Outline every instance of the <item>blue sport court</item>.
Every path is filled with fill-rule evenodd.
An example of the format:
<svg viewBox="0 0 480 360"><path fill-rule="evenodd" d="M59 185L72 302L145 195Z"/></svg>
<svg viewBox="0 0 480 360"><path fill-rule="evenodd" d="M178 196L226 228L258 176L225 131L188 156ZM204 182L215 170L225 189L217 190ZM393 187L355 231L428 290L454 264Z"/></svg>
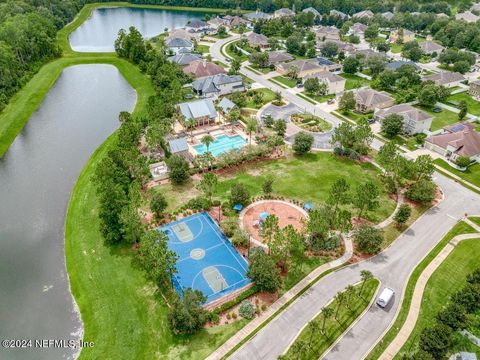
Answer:
<svg viewBox="0 0 480 360"><path fill-rule="evenodd" d="M246 276L248 265L244 258L234 248L211 217L205 211L168 224L158 229L168 234L168 247L179 256L176 264L177 272L174 276L173 282L176 290L181 297L183 290L189 288L201 291L207 298L208 303L244 286L252 282Z"/></svg>
<svg viewBox="0 0 480 360"><path fill-rule="evenodd" d="M214 141L210 145L208 149L211 154L216 157L228 151L235 149L239 149L243 147L247 142L242 136L238 135L233 136L229 136L225 134L216 136ZM193 146L196 152L202 155L207 152L207 147L203 144Z"/></svg>

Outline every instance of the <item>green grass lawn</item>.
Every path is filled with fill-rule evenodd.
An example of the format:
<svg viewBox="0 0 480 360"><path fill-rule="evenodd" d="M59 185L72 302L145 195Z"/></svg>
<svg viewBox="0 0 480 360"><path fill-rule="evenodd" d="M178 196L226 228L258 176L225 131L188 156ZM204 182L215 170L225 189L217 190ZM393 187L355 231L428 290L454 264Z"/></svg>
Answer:
<svg viewBox="0 0 480 360"><path fill-rule="evenodd" d="M311 153L300 157L290 155L285 159L270 161L247 166L228 176L221 176L216 192L216 196L223 201L227 200L231 186L236 183L242 183L247 187L252 195L260 195L263 181L270 174L275 178L274 193L291 199L295 199L303 202L311 201L315 204L325 202L329 190L337 178L345 178L352 188L369 180L376 184L381 189L380 208L368 215L369 219L375 222L379 222L388 217L393 211L396 203L388 197L378 176L379 172L374 166L368 163L359 163L346 159L340 159L328 153ZM160 185L156 189L166 195L168 201L176 203L179 208L183 203L175 199L187 199L196 195L195 183L193 180L181 187Z"/></svg>
<svg viewBox="0 0 480 360"><path fill-rule="evenodd" d="M473 228L464 222L461 221L455 225L422 261L417 266L412 273L408 281L401 307L394 323L385 335L368 355L365 359L372 360L378 359L383 352L396 336L405 322L410 306L415 285L420 275L423 271L445 246L450 241L457 235L476 232Z"/></svg>
<svg viewBox="0 0 480 360"><path fill-rule="evenodd" d="M272 71L274 71L268 67L260 67L257 65L253 65L252 63L249 67L258 72L263 73L261 74L266 74Z"/></svg>
<svg viewBox="0 0 480 360"><path fill-rule="evenodd" d="M223 48L222 48L226 55L227 55L232 58L236 59L242 62L248 59L247 55L246 55L242 53L238 54L233 52L232 49L235 45L235 44L239 42L239 40L235 41L234 41L223 46Z"/></svg>
<svg viewBox="0 0 480 360"><path fill-rule="evenodd" d="M206 45L197 45L195 49L195 51L201 54L205 54L209 53L210 49L210 47Z"/></svg>
<svg viewBox="0 0 480 360"><path fill-rule="evenodd" d="M480 186L480 164L476 163L468 167L466 171L460 171L450 166L447 162L442 159L434 159L434 163L438 165L452 173L458 176L464 180L469 182L477 186Z"/></svg>
<svg viewBox="0 0 480 360"><path fill-rule="evenodd" d="M452 295L463 287L466 283L466 276L475 270L479 267L478 257L473 254L480 254L480 238L478 239L464 240L457 245L453 251L436 270L429 279L423 296L420 314L413 331L397 357L400 357L402 352L415 351L418 347L419 336L424 328L432 326L436 323L435 317L448 303ZM459 351L475 351L480 357L480 348L471 344L460 336L454 336L454 342L453 349Z"/></svg>
<svg viewBox="0 0 480 360"><path fill-rule="evenodd" d="M480 217L469 217L470 220L479 226L480 226Z"/></svg>
<svg viewBox="0 0 480 360"><path fill-rule="evenodd" d="M402 44L392 43L391 46L391 52L394 53L400 53L402 50L403 49L403 45Z"/></svg>
<svg viewBox="0 0 480 360"><path fill-rule="evenodd" d="M296 87L297 81L296 79L290 79L286 77L282 76L275 76L277 77L273 77L273 79L290 88Z"/></svg>
<svg viewBox="0 0 480 360"><path fill-rule="evenodd" d="M328 122L324 120L319 117L308 114L296 114L291 116L291 120L297 125L303 129L314 132L323 132L328 131L332 129L332 125Z"/></svg>
<svg viewBox="0 0 480 360"><path fill-rule="evenodd" d="M259 89L252 90L263 94L262 102L260 103L255 103L251 97L247 102L246 107L248 108L259 109L264 105L274 100L275 98L275 93L271 90L267 88L261 88Z"/></svg>
<svg viewBox="0 0 480 360"><path fill-rule="evenodd" d="M454 94L449 97L448 100L459 102L462 100L465 100L467 104L468 109L468 113L472 114L476 116L480 116L480 102L479 102L475 100L466 92L462 92L460 93Z"/></svg>
<svg viewBox="0 0 480 360"><path fill-rule="evenodd" d="M357 295L360 289L361 285L355 285L356 294L351 298L349 308L344 305L340 307L337 320L333 317L329 318L325 324L325 333L321 333L321 328L316 332L313 333L308 326L303 329L295 341L286 353L285 359L292 359L313 360L319 359L324 352L332 345L365 310L376 293L379 283L378 279L369 279L366 283L363 289L361 296ZM305 342L300 354L294 350L296 350L293 344L301 342ZM337 301L333 300L327 307L332 309L336 313L337 305ZM320 313L315 319L319 322L321 327L323 323L323 315Z"/></svg>
<svg viewBox="0 0 480 360"><path fill-rule="evenodd" d="M335 98L335 94L319 95L315 95L307 93L306 94L306 95L320 103L322 103L327 102L327 101Z"/></svg>
<svg viewBox="0 0 480 360"><path fill-rule="evenodd" d="M459 121L457 114L453 112L446 109L442 109L442 111L438 113L434 113L430 108L418 105L414 106L430 114L433 118L431 127L430 131L435 131L440 129L448 125L454 124Z"/></svg>
<svg viewBox="0 0 480 360"><path fill-rule="evenodd" d="M361 87L370 85L371 81L367 79L361 77L357 75L353 74L342 73L340 76L346 79L345 88L345 90L350 90Z"/></svg>

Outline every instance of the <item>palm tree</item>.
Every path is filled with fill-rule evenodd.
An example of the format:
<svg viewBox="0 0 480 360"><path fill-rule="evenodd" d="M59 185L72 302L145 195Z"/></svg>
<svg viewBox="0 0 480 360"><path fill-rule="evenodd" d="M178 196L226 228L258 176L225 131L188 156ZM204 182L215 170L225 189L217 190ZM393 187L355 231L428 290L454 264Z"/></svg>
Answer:
<svg viewBox="0 0 480 360"><path fill-rule="evenodd" d="M317 333L320 328L320 324L318 319L314 319L308 323L308 327L310 331L310 336L308 344L308 347L311 347L312 339L313 341L313 336Z"/></svg>
<svg viewBox="0 0 480 360"><path fill-rule="evenodd" d="M355 287L352 285L348 285L345 291L346 299L346 305L349 310L350 308L351 303L350 305L351 298L355 291Z"/></svg>
<svg viewBox="0 0 480 360"><path fill-rule="evenodd" d="M323 319L322 329L322 333L325 333L325 327L327 319L328 319L332 317L334 312L333 308L329 307L327 307L322 309Z"/></svg>
<svg viewBox="0 0 480 360"><path fill-rule="evenodd" d="M304 340L298 339L300 340L295 341L292 346L292 353L297 356L296 358L297 360L302 358L303 353L305 349L305 346L306 344Z"/></svg>
<svg viewBox="0 0 480 360"><path fill-rule="evenodd" d="M190 136L193 137L193 130L195 127L197 123L195 119L191 118L189 118L185 120L185 126L187 130L190 130Z"/></svg>
<svg viewBox="0 0 480 360"><path fill-rule="evenodd" d="M365 284L368 280L373 278L373 274L370 271L366 270L362 270L360 273L362 280L362 284L359 292L359 296L361 296L363 289Z"/></svg>
<svg viewBox="0 0 480 360"><path fill-rule="evenodd" d="M209 134L205 134L201 139L201 143L205 145L207 150L206 153L209 153L209 147L212 142L214 142L214 138Z"/></svg>
<svg viewBox="0 0 480 360"><path fill-rule="evenodd" d="M250 118L247 122L246 126L246 130L249 135L249 143L251 146L251 141L252 133L257 131L257 122L254 118Z"/></svg>
<svg viewBox="0 0 480 360"><path fill-rule="evenodd" d="M235 107L231 109L228 115L228 121L232 126L232 131L233 133L234 126L237 121L239 121L240 117L240 113L239 109L235 106Z"/></svg>
<svg viewBox="0 0 480 360"><path fill-rule="evenodd" d="M335 319L338 320L338 315L340 308L342 304L345 299L345 293L343 292L338 292L335 297L335 299L337 302L337 306L335 315Z"/></svg>

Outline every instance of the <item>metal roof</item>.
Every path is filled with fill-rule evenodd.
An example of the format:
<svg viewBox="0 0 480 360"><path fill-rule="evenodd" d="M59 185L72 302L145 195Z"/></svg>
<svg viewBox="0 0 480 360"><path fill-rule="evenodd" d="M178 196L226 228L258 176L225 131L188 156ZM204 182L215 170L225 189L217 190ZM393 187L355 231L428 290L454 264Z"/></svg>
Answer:
<svg viewBox="0 0 480 360"><path fill-rule="evenodd" d="M168 144L171 152L175 154L180 152L187 151L188 149L188 145L187 140L184 136L183 138L172 139L168 141Z"/></svg>

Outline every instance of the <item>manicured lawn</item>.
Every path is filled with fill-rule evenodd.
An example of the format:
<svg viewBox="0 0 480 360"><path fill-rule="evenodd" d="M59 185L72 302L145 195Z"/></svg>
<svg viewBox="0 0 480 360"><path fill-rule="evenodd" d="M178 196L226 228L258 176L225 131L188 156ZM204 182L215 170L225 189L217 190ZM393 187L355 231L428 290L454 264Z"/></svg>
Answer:
<svg viewBox="0 0 480 360"><path fill-rule="evenodd" d="M403 47L403 45L395 43L392 43L391 46L391 52L394 53L400 53L402 51Z"/></svg>
<svg viewBox="0 0 480 360"><path fill-rule="evenodd" d="M467 104L468 112L468 113L472 114L476 116L480 116L480 102L479 102L475 100L466 92L461 92L463 93L459 93L451 95L448 99L453 101L460 102L461 100L465 100Z"/></svg>
<svg viewBox="0 0 480 360"><path fill-rule="evenodd" d="M437 159L433 162L438 165L452 173L458 176L464 180L469 182L477 186L480 186L480 164L477 163L468 167L466 171L462 172L452 167L446 162L442 159Z"/></svg>
<svg viewBox="0 0 480 360"><path fill-rule="evenodd" d="M318 267L328 262L330 258L324 257L307 257L301 260L301 262L292 264L288 269L287 275L283 280L280 290L280 293L283 294L289 290L294 286L301 280L311 272Z"/></svg>
<svg viewBox="0 0 480 360"><path fill-rule="evenodd" d="M346 79L345 88L345 90L350 90L361 87L370 85L371 81L367 79L361 77L357 75L353 74L342 73L340 76Z"/></svg>
<svg viewBox="0 0 480 360"><path fill-rule="evenodd" d="M267 88L262 88L258 89L252 90L258 93L262 93L263 95L262 102L260 103L256 103L253 101L253 97L248 100L246 106L248 108L259 109L264 105L274 100L275 98L275 93L271 90Z"/></svg>
<svg viewBox="0 0 480 360"><path fill-rule="evenodd" d="M421 332L424 328L432 326L436 323L435 318L439 311L443 309L449 302L452 295L463 287L466 283L466 276L475 270L479 267L478 256L474 255L480 253L480 239L476 239L464 240L457 245L453 251L436 270L429 279L423 296L420 314L413 331L401 350L400 357L402 352L413 351L418 348L418 343ZM468 341L463 341L461 336L454 336L454 342L453 349L460 351L475 351L480 357L480 348L472 345L468 348L463 347L468 345Z"/></svg>
<svg viewBox="0 0 480 360"><path fill-rule="evenodd" d="M480 217L469 217L470 220L479 226L480 226Z"/></svg>
<svg viewBox="0 0 480 360"><path fill-rule="evenodd" d="M260 195L263 181L270 173L274 178L274 193L291 199L295 199L303 202L312 201L315 205L325 202L328 192L337 178L345 178L352 188L369 180L376 184L381 189L380 208L368 215L369 219L375 222L379 222L388 217L393 211L396 203L388 197L378 176L379 172L374 166L368 163L359 163L346 159L340 159L328 153L312 153L301 157L290 155L285 159L270 161L243 167L237 172L227 176L221 176L216 192L216 196L223 201L228 199L230 189L234 183L242 183L247 187L252 195ZM195 188L196 182L192 180L189 184L181 187L161 186L155 188L167 195L167 199L175 200L176 198L185 199L197 192ZM179 201L175 201L177 208L184 204Z"/></svg>
<svg viewBox="0 0 480 360"><path fill-rule="evenodd" d="M327 350L366 309L374 295L379 285L378 279L369 279L366 283L363 289L361 296L357 295L360 289L361 283L355 286L356 293L350 301L350 309L346 307L346 303L341 306L337 318L332 317L327 320L325 324L325 333L321 333L321 328L313 333L308 326L303 329L295 341L294 344L303 341L304 343L301 353L295 352L296 348L292 345L286 353L285 359L290 359L315 360L320 358L323 353ZM336 313L337 305L337 301L333 300L327 307L332 309ZM322 326L323 322L323 316L321 313L314 319Z"/></svg>
<svg viewBox="0 0 480 360"><path fill-rule="evenodd" d="M272 71L273 70L269 68L271 67L260 67L256 65L251 64L249 67L258 72L263 73L261 74L266 74Z"/></svg>
<svg viewBox="0 0 480 360"><path fill-rule="evenodd" d="M401 307L394 323L385 335L369 354L366 358L368 360L373 360L378 359L383 352L396 336L398 332L405 322L410 306L415 285L420 275L423 271L445 246L451 240L457 235L477 232L465 222L459 221L434 248L417 266L412 273L408 281Z"/></svg>
<svg viewBox="0 0 480 360"><path fill-rule="evenodd" d="M286 77L282 76L277 76L272 78L277 81L290 88L292 88L296 86L297 82L297 80L290 79Z"/></svg>
<svg viewBox="0 0 480 360"><path fill-rule="evenodd" d="M321 95L315 95L307 93L305 94L318 102L322 103L327 102L327 101L335 98L335 94Z"/></svg>
<svg viewBox="0 0 480 360"><path fill-rule="evenodd" d="M197 45L195 49L197 53L204 54L209 53L210 49L210 47L206 45Z"/></svg>
<svg viewBox="0 0 480 360"><path fill-rule="evenodd" d="M235 51L235 53L231 50L235 47L234 46L240 41L238 40L230 43L228 43L222 48L226 55L230 57L238 60L242 62L248 59L247 55L243 54L245 53L241 53L237 54Z"/></svg>
<svg viewBox="0 0 480 360"><path fill-rule="evenodd" d="M332 125L328 122L324 120L319 117L308 114L296 114L291 116L291 119L295 124L308 131L317 132L323 132L328 131L332 129Z"/></svg>
<svg viewBox="0 0 480 360"><path fill-rule="evenodd" d="M442 109L442 111L438 113L434 113L430 108L418 105L414 106L430 114L433 118L431 128L430 130L433 131L439 130L445 126L453 124L459 121L458 119L458 115L455 113L446 109Z"/></svg>

